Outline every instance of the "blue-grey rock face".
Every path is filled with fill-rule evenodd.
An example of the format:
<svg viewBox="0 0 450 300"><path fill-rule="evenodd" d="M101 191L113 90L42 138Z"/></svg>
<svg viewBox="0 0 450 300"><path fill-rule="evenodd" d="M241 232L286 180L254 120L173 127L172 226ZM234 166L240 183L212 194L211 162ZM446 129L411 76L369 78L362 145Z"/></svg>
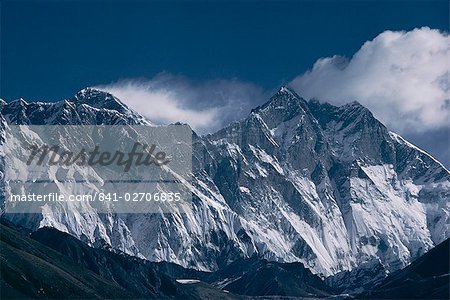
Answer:
<svg viewBox="0 0 450 300"><path fill-rule="evenodd" d="M388 271L398 269L450 236L450 174L442 165L430 156L387 129L365 108L356 102L339 107L312 101L308 102L286 87L282 87L267 103L253 110L248 117L215 133L201 137L193 133L193 177L192 184L193 204L191 213L106 215L94 211L82 215L69 211L61 212L45 211L37 215L3 215L12 221L31 228L51 226L70 233L92 245L111 248L156 261L164 260L203 270L214 270L240 257L260 256L271 260L289 262L300 261L314 272L326 276L376 261ZM111 95L94 89L81 90L72 100L52 104L44 103L27 103L21 99L1 106L2 137L10 124L143 124L152 125L144 117L132 111Z"/></svg>

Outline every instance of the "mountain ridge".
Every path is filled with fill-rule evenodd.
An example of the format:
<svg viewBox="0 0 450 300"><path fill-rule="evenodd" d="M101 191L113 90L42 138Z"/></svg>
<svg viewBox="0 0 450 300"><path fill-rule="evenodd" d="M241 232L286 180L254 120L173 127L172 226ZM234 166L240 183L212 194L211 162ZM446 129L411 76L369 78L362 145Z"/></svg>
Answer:
<svg viewBox="0 0 450 300"><path fill-rule="evenodd" d="M379 258L387 270L399 269L450 235L448 206L450 173L430 156L396 139L366 108L356 103L337 107L305 100L289 89L282 87L268 102L252 110L248 117L233 123L212 134L201 136L193 134L193 206L196 212L192 215L134 215L105 217L92 210L90 220L83 225L71 224L62 217L54 214L23 218L4 215L19 224L36 227L51 226L75 235L93 245L107 244L126 253L156 261L168 261L203 270L215 270L239 258L255 255L274 261L301 262L315 273L325 277L353 268L374 258ZM61 118L37 118L53 112L54 105L28 104L28 109L8 110L8 103L3 107L1 115L6 127L10 124L43 124L42 120L51 124L152 124L135 112L101 108L91 109L86 102L72 109L69 102L58 111ZM84 93L76 93L81 97L98 96L80 101L104 103L102 99L113 95L87 89ZM117 237L116 230L125 233ZM87 112L82 117L79 112Z"/></svg>

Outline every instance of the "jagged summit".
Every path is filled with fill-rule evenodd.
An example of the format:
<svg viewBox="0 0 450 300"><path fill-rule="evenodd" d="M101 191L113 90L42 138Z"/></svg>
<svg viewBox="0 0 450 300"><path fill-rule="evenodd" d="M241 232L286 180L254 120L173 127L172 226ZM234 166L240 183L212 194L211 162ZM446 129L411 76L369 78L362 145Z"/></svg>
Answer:
<svg viewBox="0 0 450 300"><path fill-rule="evenodd" d="M11 105L17 105L24 106L28 105L28 103L25 99L21 98L17 98L19 99L15 99L12 101L8 103Z"/></svg>
<svg viewBox="0 0 450 300"><path fill-rule="evenodd" d="M321 125L326 126L330 121L338 122L342 121L345 122L345 125L366 119L381 126L385 126L380 122L378 121L368 109L357 101L353 101L339 106L334 105L327 102L321 102L316 99L312 99L307 103L311 111L318 120Z"/></svg>
<svg viewBox="0 0 450 300"><path fill-rule="evenodd" d="M138 124L153 125L140 114L130 109L116 97L109 93L95 88L84 88L77 93L73 98L69 100L65 99L57 102L27 102L21 98L8 103L3 103L1 112L10 124L37 124L41 125L48 124L74 125L79 124Z"/></svg>
<svg viewBox="0 0 450 300"><path fill-rule="evenodd" d="M87 95L92 94L90 95L101 94L107 94L111 95L111 94L100 89L93 87L86 87L77 92L76 96L77 98L77 94L78 95L82 97L84 97Z"/></svg>
<svg viewBox="0 0 450 300"><path fill-rule="evenodd" d="M344 106L355 107L364 107L359 101L355 100L352 101L346 104L344 104Z"/></svg>
<svg viewBox="0 0 450 300"><path fill-rule="evenodd" d="M120 100L118 99L110 93L94 87L87 87L80 90L80 91L75 94L74 99L78 101L83 101L91 99L115 99L115 100L120 102Z"/></svg>
<svg viewBox="0 0 450 300"><path fill-rule="evenodd" d="M101 109L106 109L115 110L121 113L129 113L130 109L122 102L117 98L111 94L102 90L96 88L88 87L81 90L74 96L73 100L74 102L87 104L93 107Z"/></svg>
<svg viewBox="0 0 450 300"><path fill-rule="evenodd" d="M305 100L301 97L292 89L287 86L281 86L278 90L267 102L260 106L259 106L252 110L252 111L256 111L264 109L270 106L273 106L277 105L279 106L284 104L285 103L290 102L294 103L295 102L304 102ZM285 109L289 109L289 105L288 107L282 107ZM277 108L280 109L280 107Z"/></svg>
<svg viewBox="0 0 450 300"><path fill-rule="evenodd" d="M280 123L295 119L296 117L309 114L306 100L301 97L294 91L286 86L282 86L267 102L262 105L257 107L251 111L251 115L255 118L263 120L268 127L271 128L277 127Z"/></svg>
<svg viewBox="0 0 450 300"><path fill-rule="evenodd" d="M278 93L287 93L292 95L296 97L299 97L295 91L293 89L286 85L283 85L279 88Z"/></svg>

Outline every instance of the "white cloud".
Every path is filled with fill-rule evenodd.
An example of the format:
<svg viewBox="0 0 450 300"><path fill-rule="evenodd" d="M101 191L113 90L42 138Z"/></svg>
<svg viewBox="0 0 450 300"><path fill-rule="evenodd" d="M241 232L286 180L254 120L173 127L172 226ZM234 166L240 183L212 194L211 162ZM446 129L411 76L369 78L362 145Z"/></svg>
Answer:
<svg viewBox="0 0 450 300"><path fill-rule="evenodd" d="M291 86L301 95L307 98L313 98L337 104L341 104L356 100L368 108L384 123L390 128L401 133L422 132L450 126L450 35L425 27L407 32L384 31L371 41L367 41L351 59L338 56L322 58L316 62L311 70L297 77L291 82Z"/></svg>
<svg viewBox="0 0 450 300"><path fill-rule="evenodd" d="M231 79L212 80L201 82L195 82L183 76L176 76L166 73L162 73L149 80L124 80L107 85L99 86L97 88L110 92L130 107L147 117L150 121L160 124L166 124L178 122L185 122L192 126L199 133L212 132L221 128L232 121L242 118L250 112L251 108L262 103L265 99L264 90L253 84Z"/></svg>

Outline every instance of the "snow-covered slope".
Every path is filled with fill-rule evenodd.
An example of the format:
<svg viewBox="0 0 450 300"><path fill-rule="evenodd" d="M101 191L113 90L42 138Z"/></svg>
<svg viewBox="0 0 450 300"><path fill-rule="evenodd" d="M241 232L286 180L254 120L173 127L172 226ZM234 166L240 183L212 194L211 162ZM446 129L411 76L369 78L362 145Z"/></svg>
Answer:
<svg viewBox="0 0 450 300"><path fill-rule="evenodd" d="M286 87L282 87L267 103L253 110L248 117L213 134L201 137L193 133L193 170L192 185L193 201L191 213L153 214L100 214L93 210L88 214L77 215L70 211L47 211L34 215L4 214L5 218L33 229L49 225L70 233L95 246L108 247L156 261L164 260L203 270L214 270L240 257L260 256L272 260L288 262L300 261L314 272L326 276L354 268L366 262L378 261L389 271L398 269L450 236L450 172L429 155L388 130L365 108L356 102L339 107L312 101L308 102ZM140 115L132 111L111 95L94 89L84 89L74 99L53 104L39 103L27 103L22 99L1 106L2 135L10 124L152 124Z"/></svg>

